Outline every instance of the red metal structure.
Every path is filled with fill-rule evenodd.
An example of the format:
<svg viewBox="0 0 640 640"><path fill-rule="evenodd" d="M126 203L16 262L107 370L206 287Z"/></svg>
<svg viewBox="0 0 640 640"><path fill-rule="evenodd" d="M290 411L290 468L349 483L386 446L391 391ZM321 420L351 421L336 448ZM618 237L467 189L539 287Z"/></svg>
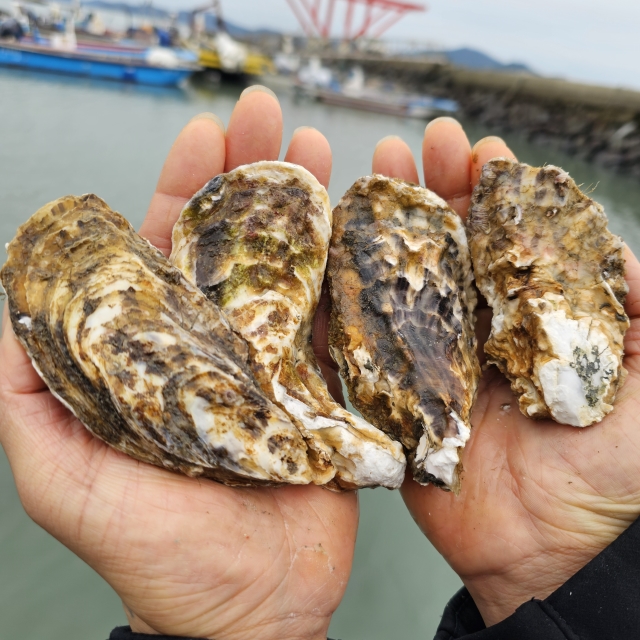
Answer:
<svg viewBox="0 0 640 640"><path fill-rule="evenodd" d="M371 38L378 38L406 14L410 12L427 10L425 5L395 0L344 0L347 4L342 38L349 40L355 39L365 36ZM330 38L337 0L287 0L307 36ZM357 5L361 5L359 24L354 19Z"/></svg>

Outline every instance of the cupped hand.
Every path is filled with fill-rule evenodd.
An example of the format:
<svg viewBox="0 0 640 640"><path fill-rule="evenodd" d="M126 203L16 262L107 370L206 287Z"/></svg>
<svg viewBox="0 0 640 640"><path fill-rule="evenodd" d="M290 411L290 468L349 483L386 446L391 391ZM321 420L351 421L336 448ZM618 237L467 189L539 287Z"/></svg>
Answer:
<svg viewBox="0 0 640 640"><path fill-rule="evenodd" d="M351 566L358 517L356 493L336 494L314 486L246 489L231 488L206 480L191 479L136 461L109 448L94 437L47 390L12 332L5 308L0 355L0 440L10 461L21 500L28 514L105 578L122 599L133 631L233 640L325 639L331 617L345 590ZM191 121L180 134L168 155L141 233L167 255L171 252L171 229L186 201L213 176L247 162L278 159L282 136L282 114L277 100L266 92L248 90L234 108L225 136L221 123L207 113ZM308 168L326 187L331 173L331 153L326 139L314 129L301 129L294 134L285 159Z"/></svg>
<svg viewBox="0 0 640 640"><path fill-rule="evenodd" d="M444 492L432 486L423 487L408 478L401 492L416 522L460 576L476 602L488 627L510 615L519 605L532 598L545 598L615 539L640 513L640 265L628 249L626 256L627 280L630 288L626 308L632 324L626 336L624 365L629 375L616 400L614 411L598 425L583 429L559 425L551 421L534 421L523 416L507 381L493 366L484 372L472 418L473 431L462 457L464 472L460 496ZM477 183L482 165L495 156L515 157L502 140L493 137L482 140L471 149L465 133L455 121L439 118L426 129L423 147L425 185L443 197L462 217L466 216L472 187ZM416 165L406 144L398 139L385 139L377 147L373 162L374 172L418 182ZM481 346L490 330L490 309L478 310L478 335Z"/></svg>

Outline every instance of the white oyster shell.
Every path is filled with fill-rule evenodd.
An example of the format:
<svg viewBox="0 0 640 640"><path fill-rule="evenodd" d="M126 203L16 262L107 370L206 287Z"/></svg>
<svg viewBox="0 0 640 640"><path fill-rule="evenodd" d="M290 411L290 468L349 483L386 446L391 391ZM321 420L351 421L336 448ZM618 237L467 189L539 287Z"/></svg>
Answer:
<svg viewBox="0 0 640 640"><path fill-rule="evenodd" d="M306 439L315 473L314 483L342 488L351 488L380 485L397 489L404 478L405 460L401 446L372 425L348 412L331 399L311 348L311 328L322 285L331 230L331 210L326 192L313 175L300 166L276 162L257 162L216 177L190 200L174 228L171 261L223 311L232 327L250 346L253 370L265 393L288 414Z"/></svg>
<svg viewBox="0 0 640 640"><path fill-rule="evenodd" d="M353 404L365 417L404 445L415 480L455 491L459 490L461 469L460 453L471 434L470 416L480 375L474 330L475 293L469 253L462 221L446 202L427 189L399 180L376 175L360 178L344 196L334 211L334 227L327 270L332 298L330 337L331 352L339 365Z"/></svg>
<svg viewBox="0 0 640 640"><path fill-rule="evenodd" d="M626 373L622 366L624 334L630 324L623 308L627 288L624 278L623 241L608 231L606 216L601 206L582 193L566 172L552 165L537 168L498 157L483 167L480 181L473 193L468 222L469 241L477 285L493 310L492 331L485 348L489 362L497 365L508 377L524 414L534 418L552 418L560 423L582 427L598 422L613 409L613 401Z"/></svg>

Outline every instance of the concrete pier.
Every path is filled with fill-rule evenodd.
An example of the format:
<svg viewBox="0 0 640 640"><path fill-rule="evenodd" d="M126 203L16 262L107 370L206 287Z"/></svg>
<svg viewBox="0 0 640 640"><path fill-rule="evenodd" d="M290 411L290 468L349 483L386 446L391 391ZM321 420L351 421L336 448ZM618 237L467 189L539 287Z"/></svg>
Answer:
<svg viewBox="0 0 640 640"><path fill-rule="evenodd" d="M345 69L359 64L369 76L376 76L398 82L414 90L457 100L461 108L461 115L477 120L497 131L518 131L533 141L556 145L563 150L617 171L629 172L640 178L640 92L627 89L604 87L527 74L488 70L474 70L454 67L437 58L386 58L356 54L347 56L327 54L322 57L325 65Z"/></svg>

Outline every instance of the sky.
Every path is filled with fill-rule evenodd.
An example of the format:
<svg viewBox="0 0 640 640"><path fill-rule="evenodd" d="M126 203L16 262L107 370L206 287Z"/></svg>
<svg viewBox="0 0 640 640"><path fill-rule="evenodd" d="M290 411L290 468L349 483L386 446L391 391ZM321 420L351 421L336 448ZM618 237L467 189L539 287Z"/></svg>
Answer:
<svg viewBox="0 0 640 640"><path fill-rule="evenodd" d="M478 49L503 62L523 62L540 74L595 83L640 89L640 2L635 0L504 0L428 0L429 11L406 16L386 34L388 38L420 40L445 49L467 47ZM224 16L231 21L248 28L264 27L295 33L301 30L286 0L222 0ZM154 0L154 4L171 9L189 9L199 0Z"/></svg>

